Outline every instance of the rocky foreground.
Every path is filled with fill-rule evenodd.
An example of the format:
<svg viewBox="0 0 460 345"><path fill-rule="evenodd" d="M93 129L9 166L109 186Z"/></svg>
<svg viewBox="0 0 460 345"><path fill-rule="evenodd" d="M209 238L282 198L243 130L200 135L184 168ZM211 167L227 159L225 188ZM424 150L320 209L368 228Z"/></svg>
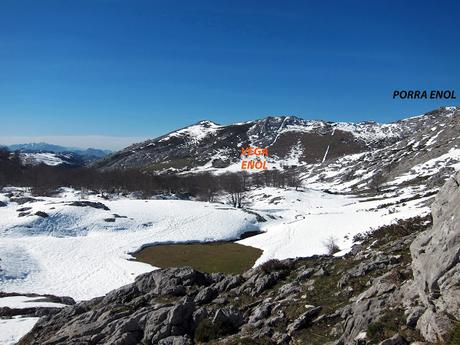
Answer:
<svg viewBox="0 0 460 345"><path fill-rule="evenodd" d="M458 173L441 189L432 207L433 223L430 217L409 219L358 237L352 252L341 258L326 256L268 262L241 275L207 274L188 268L163 269L139 276L134 283L113 291L105 296L76 304L60 310L52 310L38 322L31 332L20 340L19 344L109 344L124 345L145 344L178 345L205 343L212 344L377 344L387 345L408 344L460 344L460 190Z"/></svg>

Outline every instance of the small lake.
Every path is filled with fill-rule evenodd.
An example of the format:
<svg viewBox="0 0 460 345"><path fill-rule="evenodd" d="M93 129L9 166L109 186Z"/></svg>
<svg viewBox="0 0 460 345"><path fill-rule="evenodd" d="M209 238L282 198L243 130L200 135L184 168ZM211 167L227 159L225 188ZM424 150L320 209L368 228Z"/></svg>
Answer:
<svg viewBox="0 0 460 345"><path fill-rule="evenodd" d="M243 272L252 267L257 259L261 256L262 250L252 247L242 245L230 242L216 242L212 243L171 244L151 246L145 248L133 254L136 260L142 262L161 268L190 266L200 271L211 273L218 272L235 274Z"/></svg>

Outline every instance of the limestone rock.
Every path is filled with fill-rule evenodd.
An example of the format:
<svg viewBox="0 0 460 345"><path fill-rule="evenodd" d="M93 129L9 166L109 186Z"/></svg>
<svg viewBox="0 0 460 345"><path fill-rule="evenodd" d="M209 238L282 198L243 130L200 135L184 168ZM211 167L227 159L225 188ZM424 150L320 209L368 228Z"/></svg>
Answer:
<svg viewBox="0 0 460 345"><path fill-rule="evenodd" d="M410 248L413 259L412 265L415 283L420 297L424 305L429 308L417 322L417 327L428 341L436 341L443 338L451 326L449 320L444 314L446 313L460 320L460 286L458 282L460 278L460 195L460 172L457 172L440 190L432 207L433 227L421 234L415 239Z"/></svg>

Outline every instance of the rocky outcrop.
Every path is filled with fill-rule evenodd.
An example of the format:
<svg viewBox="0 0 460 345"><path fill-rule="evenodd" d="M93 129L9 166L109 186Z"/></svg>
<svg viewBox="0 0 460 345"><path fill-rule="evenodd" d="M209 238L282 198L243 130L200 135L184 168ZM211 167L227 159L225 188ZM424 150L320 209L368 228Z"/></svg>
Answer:
<svg viewBox="0 0 460 345"><path fill-rule="evenodd" d="M82 201L74 201L68 204L69 206L86 207L93 207L91 208L106 210L106 211L110 210L107 206L100 202Z"/></svg>
<svg viewBox="0 0 460 345"><path fill-rule="evenodd" d="M62 306L56 305L55 307L51 306L35 306L31 303L32 306L28 307L0 307L0 318L8 318L16 316L41 317L47 315L52 315L58 313L61 309ZM8 293L0 292L0 298L19 297L25 297L34 298L34 302L44 302L55 303L63 305L71 306L75 304L75 302L72 298L68 297L63 297L51 295L27 294L12 293Z"/></svg>
<svg viewBox="0 0 460 345"><path fill-rule="evenodd" d="M399 239L382 248L384 253L377 254L361 248L354 254L358 257L365 255L374 256L373 260L364 260L358 265L348 270L337 283L340 288L349 286L350 279L373 274L374 269L388 272L371 280L371 286L357 297L350 298L354 302L341 309L342 317L346 317L343 326L343 332L338 344L366 344L371 333L388 324L387 316L395 318L404 317L405 325L400 325L400 330L419 332L420 339L432 343L442 343L448 340L449 336L460 319L460 258L460 171L448 180L437 195L432 207L433 224L419 233L415 232ZM405 272L413 277L401 280L394 273L400 265L399 260L404 259L401 255L389 255L394 251L406 247L409 243L411 261ZM394 337L384 340L380 344L403 344L407 342L397 333ZM400 274L405 275L400 269Z"/></svg>
<svg viewBox="0 0 460 345"><path fill-rule="evenodd" d="M443 186L432 205L433 227L418 236L411 246L411 252L413 259L412 268L413 266L415 287L422 304L426 310L418 319L417 327L428 341L436 341L441 340L450 332L452 325L451 318L460 319L460 196L460 171Z"/></svg>

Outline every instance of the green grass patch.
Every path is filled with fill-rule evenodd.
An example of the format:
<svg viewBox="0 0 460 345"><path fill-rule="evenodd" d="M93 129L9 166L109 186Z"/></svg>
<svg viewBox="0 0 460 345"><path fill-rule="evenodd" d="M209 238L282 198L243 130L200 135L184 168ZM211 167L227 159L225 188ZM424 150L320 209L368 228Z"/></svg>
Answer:
<svg viewBox="0 0 460 345"><path fill-rule="evenodd" d="M401 326L405 325L405 319L404 314L402 309L397 309L388 311L378 320L368 325L367 334L369 340L373 343L377 343L391 337L400 331Z"/></svg>
<svg viewBox="0 0 460 345"><path fill-rule="evenodd" d="M200 271L209 273L220 272L231 274L236 274L244 272L253 266L255 262L262 254L262 250L251 247L229 242L217 242L219 243L191 244L172 244L147 247L143 249L134 255L137 261L147 263L160 268L190 266Z"/></svg>
<svg viewBox="0 0 460 345"><path fill-rule="evenodd" d="M447 343L447 345L460 345L460 322L456 321L455 322L455 326L448 338Z"/></svg>

